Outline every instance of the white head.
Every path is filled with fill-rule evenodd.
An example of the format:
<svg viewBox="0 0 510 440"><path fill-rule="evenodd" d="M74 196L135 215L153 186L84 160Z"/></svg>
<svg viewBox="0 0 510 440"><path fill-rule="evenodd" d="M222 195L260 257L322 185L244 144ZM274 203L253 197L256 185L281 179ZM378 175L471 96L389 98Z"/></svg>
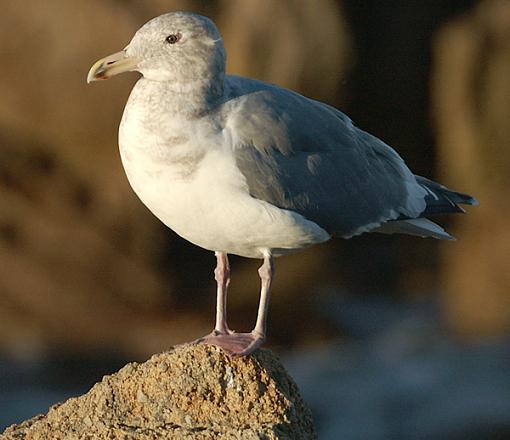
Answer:
<svg viewBox="0 0 510 440"><path fill-rule="evenodd" d="M88 82L106 79L114 75L127 71L138 71L147 79L157 81L166 81L175 83L176 87L184 90L197 83L209 83L223 79L226 57L220 34L213 22L207 18L196 14L183 12L175 12L162 15L151 20L139 29L125 49L100 60L94 64L90 70L87 78Z"/></svg>

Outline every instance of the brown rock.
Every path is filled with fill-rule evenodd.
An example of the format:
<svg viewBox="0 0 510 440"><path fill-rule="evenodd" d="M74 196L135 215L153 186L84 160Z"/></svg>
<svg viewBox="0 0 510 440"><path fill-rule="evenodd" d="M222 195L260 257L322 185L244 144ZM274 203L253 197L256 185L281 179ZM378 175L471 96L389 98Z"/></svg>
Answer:
<svg viewBox="0 0 510 440"><path fill-rule="evenodd" d="M272 352L262 349L250 357L232 358L215 348L201 345L184 345L173 348L170 352L155 355L143 364L130 363L111 376L106 376L86 394L52 407L47 415L35 417L18 425L10 426L0 438L5 439L138 439L269 439L317 439L310 411L303 402L296 385Z"/></svg>

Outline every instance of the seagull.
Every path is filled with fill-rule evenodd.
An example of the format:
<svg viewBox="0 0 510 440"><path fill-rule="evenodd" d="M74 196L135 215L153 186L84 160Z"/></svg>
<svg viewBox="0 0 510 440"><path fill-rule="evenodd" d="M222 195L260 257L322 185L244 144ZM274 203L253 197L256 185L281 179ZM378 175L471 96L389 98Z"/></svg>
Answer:
<svg viewBox="0 0 510 440"><path fill-rule="evenodd" d="M217 285L215 330L197 341L217 346L232 356L247 356L265 342L270 291L274 273L274 258L301 250L334 237L349 238L366 232L399 233L449 240L454 238L426 217L434 214L465 212L458 204L476 205L476 200L471 196L450 190L438 183L412 173L395 150L376 137L356 127L349 117L335 108L287 89L253 79L225 74L226 54L220 33L214 23L206 17L188 12L172 12L154 18L141 27L123 50L99 60L89 70L87 82L103 80L124 72L137 71L142 75L131 91L119 128L119 145L121 160L131 187L148 209L167 226L189 242L215 253L217 264L214 272ZM250 333L236 333L227 325L227 292L230 280L229 254L264 260L258 272L262 280L256 325Z"/></svg>

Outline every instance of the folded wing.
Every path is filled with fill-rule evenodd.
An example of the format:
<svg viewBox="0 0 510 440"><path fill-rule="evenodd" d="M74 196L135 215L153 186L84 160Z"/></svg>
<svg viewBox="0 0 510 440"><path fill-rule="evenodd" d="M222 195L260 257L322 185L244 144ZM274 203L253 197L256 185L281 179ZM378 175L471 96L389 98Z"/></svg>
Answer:
<svg viewBox="0 0 510 440"><path fill-rule="evenodd" d="M427 208L426 198L431 195L425 186L419 183L398 154L381 140L355 127L347 116L334 108L281 88L256 81L230 76L228 81L231 97L224 105L229 111L225 123L227 135L231 138L236 164L244 176L251 195L281 208L294 211L315 222L332 235L348 237L372 230L391 220L413 219L419 217Z"/></svg>

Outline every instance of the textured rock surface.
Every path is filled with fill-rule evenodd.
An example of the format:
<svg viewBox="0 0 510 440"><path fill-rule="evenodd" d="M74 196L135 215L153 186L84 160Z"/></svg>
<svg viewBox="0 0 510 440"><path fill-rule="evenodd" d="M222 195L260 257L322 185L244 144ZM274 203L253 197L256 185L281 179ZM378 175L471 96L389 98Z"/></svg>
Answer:
<svg viewBox="0 0 510 440"><path fill-rule="evenodd" d="M5 439L179 439L316 439L310 411L304 403L295 384L277 358L268 350L258 350L253 356L246 358L231 358L216 348L202 345L184 345L154 356L145 363L130 363L111 376L106 376L86 394L52 407L47 415L35 417L18 425L10 426L0 438Z"/></svg>

